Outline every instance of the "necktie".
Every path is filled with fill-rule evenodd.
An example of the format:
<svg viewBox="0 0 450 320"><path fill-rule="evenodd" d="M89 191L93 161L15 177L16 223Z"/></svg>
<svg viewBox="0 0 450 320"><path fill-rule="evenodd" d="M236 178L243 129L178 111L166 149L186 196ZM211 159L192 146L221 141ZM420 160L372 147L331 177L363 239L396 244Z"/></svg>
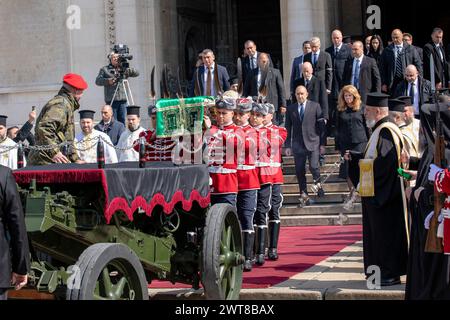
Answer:
<svg viewBox="0 0 450 320"><path fill-rule="evenodd" d="M254 55L251 60L252 61L252 65L251 68L254 69L256 68L256 58Z"/></svg>
<svg viewBox="0 0 450 320"><path fill-rule="evenodd" d="M315 66L317 62L317 53L314 53L313 64Z"/></svg>
<svg viewBox="0 0 450 320"><path fill-rule="evenodd" d="M353 81L353 85L358 89L359 89L359 81L360 63L359 59L356 59L355 69Z"/></svg>
<svg viewBox="0 0 450 320"><path fill-rule="evenodd" d="M104 127L103 132L107 133L105 132L107 132L110 125L110 123L106 123L105 125L104 123Z"/></svg>
<svg viewBox="0 0 450 320"><path fill-rule="evenodd" d="M301 121L303 121L304 115L304 104L301 104L300 107L300 117Z"/></svg>
<svg viewBox="0 0 450 320"><path fill-rule="evenodd" d="M211 96L211 88L212 78L211 69L210 67L206 67L208 68L207 80L206 87L206 96Z"/></svg>
<svg viewBox="0 0 450 320"><path fill-rule="evenodd" d="M339 51L338 47L336 47L335 50L335 57L338 55Z"/></svg>
<svg viewBox="0 0 450 320"><path fill-rule="evenodd" d="M410 85L410 92L411 102L413 106L414 104L415 88L415 85L413 81Z"/></svg>
<svg viewBox="0 0 450 320"><path fill-rule="evenodd" d="M305 87L308 88L309 82L309 80L305 79Z"/></svg>
<svg viewBox="0 0 450 320"><path fill-rule="evenodd" d="M402 69L403 69L401 57L401 48L402 47L398 46L396 48L397 53L396 60L395 66L396 64L395 71L395 77L400 79L404 76L403 75Z"/></svg>
<svg viewBox="0 0 450 320"><path fill-rule="evenodd" d="M443 53L442 52L441 47L440 45L436 45L436 49L438 50L440 57L441 61L445 60L444 59Z"/></svg>

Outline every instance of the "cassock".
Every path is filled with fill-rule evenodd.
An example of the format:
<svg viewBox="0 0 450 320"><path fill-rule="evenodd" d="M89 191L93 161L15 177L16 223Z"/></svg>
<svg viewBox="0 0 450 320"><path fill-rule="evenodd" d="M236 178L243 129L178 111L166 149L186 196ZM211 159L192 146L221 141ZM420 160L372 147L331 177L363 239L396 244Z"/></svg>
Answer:
<svg viewBox="0 0 450 320"><path fill-rule="evenodd" d="M394 139L389 129L383 128L380 132L377 145L376 145L377 155L373 162L374 187L375 195L372 197L362 197L363 233L363 244L364 266L366 273L369 266L379 266L381 271L381 279L387 279L396 278L406 274L407 259L408 251L403 202L403 198L400 179L397 173L399 162ZM388 121L388 116L378 121L373 130L375 131L379 126Z"/></svg>
<svg viewBox="0 0 450 320"><path fill-rule="evenodd" d="M12 149L8 151L7 150L2 148L14 147L17 145L13 140L7 137L6 138L6 139L1 142L0 143L0 165L2 165L8 167L13 170L17 169L17 148ZM26 164L26 160L24 157L24 167Z"/></svg>
<svg viewBox="0 0 450 320"><path fill-rule="evenodd" d="M421 124L423 129L423 136L425 140L425 146L423 154L420 160L418 174L413 194L418 188L423 187L424 189L420 194L418 200L412 195L410 200L411 218L410 245L405 295L405 299L409 300L436 299L450 299L450 288L447 283L448 265L448 256L438 253L428 253L424 251L428 230L425 229L424 224L425 219L429 213L433 211L433 198L434 188L433 184L428 181L429 166L434 160L435 141L433 133L435 126L435 121L436 109L435 105L425 104L422 108ZM446 141L450 141L450 111L446 110L440 112L444 136ZM446 145L445 150L445 158L450 165L450 146Z"/></svg>
<svg viewBox="0 0 450 320"><path fill-rule="evenodd" d="M117 150L118 157L118 161L120 162L135 161L139 161L139 153L132 148L134 142L139 139L141 133L146 131L146 128L139 127L138 129L132 132L127 128L121 135L116 148L122 149L131 148L127 150Z"/></svg>
<svg viewBox="0 0 450 320"><path fill-rule="evenodd" d="M98 131L94 129L90 134L86 135L82 132L77 135L75 139L75 145L79 158L87 163L97 163L97 145L99 136L103 138L104 149L105 163L109 164L118 162L117 155L115 149L111 146L112 144L111 140L108 135L102 132Z"/></svg>

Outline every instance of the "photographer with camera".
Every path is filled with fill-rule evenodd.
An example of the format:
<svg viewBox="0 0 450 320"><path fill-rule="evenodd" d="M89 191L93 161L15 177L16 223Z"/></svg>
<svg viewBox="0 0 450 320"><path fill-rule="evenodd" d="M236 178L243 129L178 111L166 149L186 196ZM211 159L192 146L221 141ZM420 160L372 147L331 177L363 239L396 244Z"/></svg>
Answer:
<svg viewBox="0 0 450 320"><path fill-rule="evenodd" d="M135 68L131 68L128 61L133 59L133 56L129 54L129 48L125 45L120 44L114 46L113 51L109 54L110 64L101 68L96 79L96 85L100 86L104 86L105 101L107 105L111 105L115 119L124 124L126 120L126 107L129 105L128 96L131 92L125 85L126 79L130 77L135 77L139 76L139 72Z"/></svg>

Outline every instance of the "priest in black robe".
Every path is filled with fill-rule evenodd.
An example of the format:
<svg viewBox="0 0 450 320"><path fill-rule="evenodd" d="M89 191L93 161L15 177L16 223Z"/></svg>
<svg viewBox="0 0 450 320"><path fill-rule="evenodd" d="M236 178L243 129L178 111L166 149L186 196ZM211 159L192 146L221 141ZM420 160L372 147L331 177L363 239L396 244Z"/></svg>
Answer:
<svg viewBox="0 0 450 320"><path fill-rule="evenodd" d="M434 133L436 121L436 111L437 109L435 104L424 104L421 109L421 124L423 133L425 149L419 163L418 174L415 187L412 191L410 200L411 218L410 246L405 297L408 300L427 300L450 299L450 287L447 282L449 270L449 265L448 256L440 253L429 253L425 252L425 246L428 230L425 229L424 222L427 216L434 210L433 203L434 188L433 184L428 181L428 176L430 164L434 162L434 158L435 142ZM440 116L442 120L442 127L444 136L446 141L450 141L450 106L449 102L450 98L445 96L440 98ZM450 164L450 145L446 144L445 149L445 158L448 164Z"/></svg>
<svg viewBox="0 0 450 320"><path fill-rule="evenodd" d="M391 129L385 127L389 119L388 96L380 93L370 93L367 98L365 113L366 123L373 133L379 131L378 141L375 141L377 153L373 160L374 196L362 196L363 236L363 246L364 266L366 275L371 276L369 266L379 266L381 273L381 286L388 286L400 283L400 276L406 274L408 250L406 226L405 221L404 195L398 171L400 155L397 149L402 150L401 133L397 131L400 135L397 144L392 131L399 128ZM368 159L368 148L364 154L349 153L351 158ZM382 126L381 130L376 129Z"/></svg>

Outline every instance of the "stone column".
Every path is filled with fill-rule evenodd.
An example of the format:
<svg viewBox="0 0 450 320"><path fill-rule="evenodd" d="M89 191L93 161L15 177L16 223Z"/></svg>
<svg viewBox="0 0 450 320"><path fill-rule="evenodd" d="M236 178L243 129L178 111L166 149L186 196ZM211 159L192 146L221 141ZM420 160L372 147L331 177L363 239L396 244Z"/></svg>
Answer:
<svg viewBox="0 0 450 320"><path fill-rule="evenodd" d="M314 36L318 36L321 40L321 49L324 50L331 42L330 37L329 12L332 8L326 0L280 0L282 29L283 65L284 75L283 73L287 95L290 95L289 88L289 83L293 58L302 54L301 47L302 42Z"/></svg>

